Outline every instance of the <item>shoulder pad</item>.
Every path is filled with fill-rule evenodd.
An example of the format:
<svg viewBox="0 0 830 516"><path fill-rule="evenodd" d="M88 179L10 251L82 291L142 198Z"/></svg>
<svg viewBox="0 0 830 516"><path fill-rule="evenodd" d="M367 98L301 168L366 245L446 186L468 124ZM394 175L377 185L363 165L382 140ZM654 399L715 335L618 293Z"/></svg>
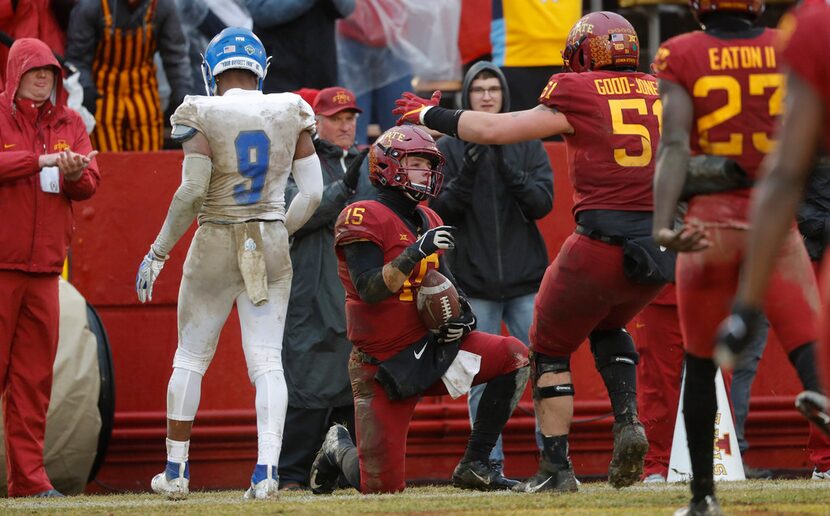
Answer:
<svg viewBox="0 0 830 516"><path fill-rule="evenodd" d="M171 139L178 143L182 143L187 141L194 137L198 131L194 128L184 125L173 125L171 132Z"/></svg>

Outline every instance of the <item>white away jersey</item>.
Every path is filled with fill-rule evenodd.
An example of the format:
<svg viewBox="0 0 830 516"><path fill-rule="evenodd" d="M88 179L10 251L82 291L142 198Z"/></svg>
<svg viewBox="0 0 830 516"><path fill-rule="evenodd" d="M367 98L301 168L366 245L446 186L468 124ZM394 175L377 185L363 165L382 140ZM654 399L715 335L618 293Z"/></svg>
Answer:
<svg viewBox="0 0 830 516"><path fill-rule="evenodd" d="M285 214L284 192L288 176L291 171L297 139L302 131L311 131L315 122L313 110L300 96L291 93L265 94L256 90L231 89L221 96L187 96L171 118L172 124L192 127L206 136L212 151L213 169L207 194L198 216L199 223L209 222L232 223L254 219L269 220L284 220Z"/></svg>

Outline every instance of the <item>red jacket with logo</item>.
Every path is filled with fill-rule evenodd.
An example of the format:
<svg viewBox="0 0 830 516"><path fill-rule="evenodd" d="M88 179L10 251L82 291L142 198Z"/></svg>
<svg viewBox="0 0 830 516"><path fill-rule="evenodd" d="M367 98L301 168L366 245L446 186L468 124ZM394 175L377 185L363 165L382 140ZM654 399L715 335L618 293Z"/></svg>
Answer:
<svg viewBox="0 0 830 516"><path fill-rule="evenodd" d="M28 37L17 41L10 51L7 65L5 89L0 96L0 203L0 270L16 270L37 273L60 273L74 230L72 202L88 199L93 195L100 181L100 175L95 160L86 168L79 180L72 182L61 179L59 194L47 193L41 190L38 162L39 155L68 150L85 155L92 151L92 147L82 120L78 114L66 106L67 95L62 86L61 73L57 74L56 86L51 99L38 109L25 104L25 100L15 102L14 98L23 74L31 69L49 65L61 69L53 54L43 42Z"/></svg>

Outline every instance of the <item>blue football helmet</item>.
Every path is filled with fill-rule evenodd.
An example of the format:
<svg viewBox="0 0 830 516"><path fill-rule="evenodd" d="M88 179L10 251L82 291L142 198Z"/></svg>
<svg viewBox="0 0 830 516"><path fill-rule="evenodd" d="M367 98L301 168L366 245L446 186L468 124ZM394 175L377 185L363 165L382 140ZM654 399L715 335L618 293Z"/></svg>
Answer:
<svg viewBox="0 0 830 516"><path fill-rule="evenodd" d="M250 71L258 76L258 90L262 90L264 80L270 60L267 56L263 45L259 39L250 29L230 27L223 30L213 38L207 47L202 61L202 73L205 83L207 94L211 96L216 94L216 76L229 69L241 69Z"/></svg>

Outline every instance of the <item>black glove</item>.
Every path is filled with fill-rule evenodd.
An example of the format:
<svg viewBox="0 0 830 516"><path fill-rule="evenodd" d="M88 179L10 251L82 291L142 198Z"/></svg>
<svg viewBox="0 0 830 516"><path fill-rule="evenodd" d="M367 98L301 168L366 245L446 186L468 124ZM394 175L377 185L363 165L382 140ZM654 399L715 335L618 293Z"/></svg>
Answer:
<svg viewBox="0 0 830 516"><path fill-rule="evenodd" d="M477 321L470 305L466 298L460 296L459 300L461 307L461 313L458 317L452 318L446 323L439 328L438 341L444 344L456 341L475 330Z"/></svg>
<svg viewBox="0 0 830 516"><path fill-rule="evenodd" d="M716 336L715 360L721 367L732 368L738 355L751 343L756 339L763 326L765 314L759 309L736 302L733 306L731 315L721 323Z"/></svg>
<svg viewBox="0 0 830 516"><path fill-rule="evenodd" d="M356 190L359 180L361 167L369 150L368 148L356 155L344 173L343 180L344 185L351 190Z"/></svg>
<svg viewBox="0 0 830 516"><path fill-rule="evenodd" d="M477 163L486 152L488 147L489 146L472 143L467 143L464 149L463 167L472 172L475 168Z"/></svg>
<svg viewBox="0 0 830 516"><path fill-rule="evenodd" d="M501 146L494 146L496 167L498 171L504 179L508 186L523 186L528 175L525 172L518 168L513 168L509 167L504 159L502 148Z"/></svg>
<svg viewBox="0 0 830 516"><path fill-rule="evenodd" d="M454 238L451 233L455 228L451 226L440 226L427 230L411 247L421 254L421 258L425 258L440 249L445 250L454 248Z"/></svg>

